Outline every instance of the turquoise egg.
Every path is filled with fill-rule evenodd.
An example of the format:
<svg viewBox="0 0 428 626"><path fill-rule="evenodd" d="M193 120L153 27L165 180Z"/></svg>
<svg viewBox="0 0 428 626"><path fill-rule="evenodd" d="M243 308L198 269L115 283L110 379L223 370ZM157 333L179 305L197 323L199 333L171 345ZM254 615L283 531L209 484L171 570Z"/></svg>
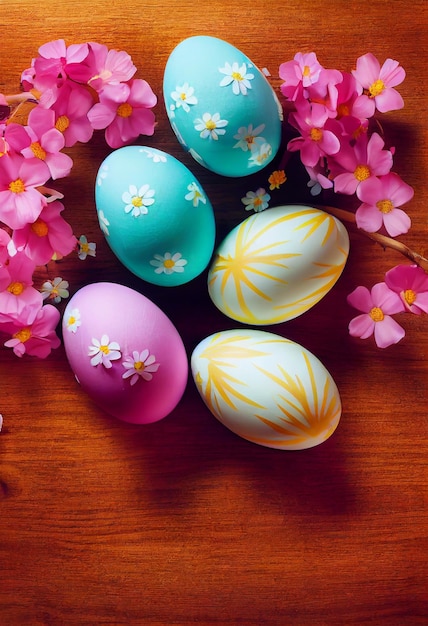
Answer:
<svg viewBox="0 0 428 626"><path fill-rule="evenodd" d="M232 45L218 38L207 36L195 36L184 40L171 52L164 71L163 92L166 110L173 130L182 146L204 167L221 175L231 177L239 177L253 174L267 165L275 156L279 148L281 137L282 108L275 93L265 76L246 55Z"/></svg>
<svg viewBox="0 0 428 626"><path fill-rule="evenodd" d="M95 199L100 227L111 249L123 265L140 278L151 283L164 286L175 286L186 283L198 276L207 266L212 256L215 238L215 223L212 205L197 179L187 167L171 155L157 149L141 146L127 146L112 152L101 164L96 179Z"/></svg>

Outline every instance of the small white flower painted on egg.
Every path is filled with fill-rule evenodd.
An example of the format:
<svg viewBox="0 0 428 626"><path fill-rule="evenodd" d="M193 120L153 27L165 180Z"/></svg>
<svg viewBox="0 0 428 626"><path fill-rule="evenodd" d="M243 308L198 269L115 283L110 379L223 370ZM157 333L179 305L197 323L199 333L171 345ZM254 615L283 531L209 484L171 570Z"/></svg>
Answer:
<svg viewBox="0 0 428 626"><path fill-rule="evenodd" d="M112 361L120 359L121 357L120 346L116 341L110 342L108 335L104 334L100 340L92 337L92 344L88 348L88 354L91 358L90 362L92 366L96 366L102 364L105 368L110 369L112 366Z"/></svg>
<svg viewBox="0 0 428 626"><path fill-rule="evenodd" d="M129 190L124 192L122 195L122 199L125 204L125 208L124 209L127 214L131 213L132 216L137 217L148 213L148 207L152 205L155 201L153 197L155 194L155 190L150 189L150 185L146 184L138 188L134 185L129 185Z"/></svg>
<svg viewBox="0 0 428 626"><path fill-rule="evenodd" d="M155 274L163 274L169 275L173 273L180 273L184 272L184 266L188 264L186 259L182 258L182 254L178 252L174 254L169 253L171 252L167 252L163 255L155 254L153 259L150 262L151 265L155 267Z"/></svg>
<svg viewBox="0 0 428 626"><path fill-rule="evenodd" d="M192 201L194 207L197 207L199 205L199 201L206 205L206 198L195 181L186 186L189 192L185 196L186 200Z"/></svg>
<svg viewBox="0 0 428 626"><path fill-rule="evenodd" d="M108 227L110 223L102 210L98 210L98 218L101 231L107 236L109 236L109 232Z"/></svg>
<svg viewBox="0 0 428 626"><path fill-rule="evenodd" d="M219 72L225 75L219 83L221 87L232 85L232 90L235 95L247 95L247 91L252 88L250 81L254 78L254 74L247 72L247 64L243 62L240 66L236 61L230 65L227 61L224 67L219 68Z"/></svg>
<svg viewBox="0 0 428 626"><path fill-rule="evenodd" d="M207 112L202 115L202 118L195 119L195 130L200 131L200 137L203 139L209 138L208 139L217 141L220 135L224 135L227 131L223 128L229 124L227 120L220 119L220 113L216 113L213 115Z"/></svg>
<svg viewBox="0 0 428 626"><path fill-rule="evenodd" d="M67 331L74 333L76 333L77 329L81 326L81 317L79 309L75 308L70 311L67 317L65 324Z"/></svg>
<svg viewBox="0 0 428 626"><path fill-rule="evenodd" d="M190 106L196 105L198 101L194 93L194 89L187 81L181 86L177 85L175 90L171 94L172 99L174 100L176 109L182 108L186 113L190 111Z"/></svg>
<svg viewBox="0 0 428 626"><path fill-rule="evenodd" d="M160 364L156 363L156 359L155 355L149 353L148 348L140 352L134 350L131 356L126 357L122 364L126 370L122 376L123 379L130 379L131 387L142 378L146 381L150 381L153 377L153 373L157 372Z"/></svg>

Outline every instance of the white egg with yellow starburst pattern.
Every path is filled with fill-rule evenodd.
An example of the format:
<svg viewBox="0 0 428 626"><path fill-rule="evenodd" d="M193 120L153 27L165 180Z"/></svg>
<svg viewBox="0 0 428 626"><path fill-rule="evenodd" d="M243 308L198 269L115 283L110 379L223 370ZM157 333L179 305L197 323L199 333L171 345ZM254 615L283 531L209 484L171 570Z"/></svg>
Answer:
<svg viewBox="0 0 428 626"><path fill-rule="evenodd" d="M263 446L285 450L299 450L314 447L330 437L338 425L341 414L341 401L337 387L331 375L317 357L297 343L272 333L253 329L235 329L218 332L202 340L193 351L191 358L192 375L200 395L211 412L223 425L244 439Z"/></svg>
<svg viewBox="0 0 428 626"><path fill-rule="evenodd" d="M251 215L229 233L216 250L208 275L208 290L213 303L227 316L240 322L253 325L267 325L280 323L295 318L308 310L327 294L339 278L344 268L349 252L349 237L346 229L340 221L326 212L309 206L290 205L276 207Z"/></svg>

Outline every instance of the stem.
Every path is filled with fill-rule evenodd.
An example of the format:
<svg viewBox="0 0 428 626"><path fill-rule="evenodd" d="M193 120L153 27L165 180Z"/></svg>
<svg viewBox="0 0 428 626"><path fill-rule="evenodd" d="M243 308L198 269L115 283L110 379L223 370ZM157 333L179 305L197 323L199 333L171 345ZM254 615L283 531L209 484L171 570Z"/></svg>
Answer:
<svg viewBox="0 0 428 626"><path fill-rule="evenodd" d="M428 273L428 259L417 252L410 249L407 245L392 238L378 233L370 233L362 229L358 228L358 232L378 243L385 249L388 248L392 249L400 253ZM334 207L328 206L320 206L319 208L333 215L343 221L356 225L355 215L348 211Z"/></svg>

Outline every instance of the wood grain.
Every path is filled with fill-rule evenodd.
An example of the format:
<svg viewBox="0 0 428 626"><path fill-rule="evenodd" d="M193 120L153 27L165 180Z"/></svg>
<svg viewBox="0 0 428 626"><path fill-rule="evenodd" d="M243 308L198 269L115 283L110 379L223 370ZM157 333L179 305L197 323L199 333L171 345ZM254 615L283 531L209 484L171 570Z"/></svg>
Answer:
<svg viewBox="0 0 428 626"><path fill-rule="evenodd" d="M7 348L0 349L0 411L5 418L0 443L0 623L5 626L202 625L415 625L427 623L427 366L428 318L412 315L403 322L408 334L403 342L384 351L348 336L347 326L352 314L345 297L360 282L370 286L401 259L350 229L352 251L345 272L332 292L310 312L273 330L303 344L323 361L340 388L344 410L337 432L321 446L304 452L279 452L244 442L221 426L204 407L191 380L177 409L162 421L142 428L122 423L102 413L78 388L60 347L44 362L15 358ZM378 58L396 57L408 72L401 89L406 108L388 115L383 125L389 142L397 147L393 167L416 191L409 210L414 227L402 240L422 253L427 252L428 152L426 85L427 3L420 1L258 1L246 5L235 1L87 0L1 1L0 93L18 92L20 72L28 66L41 44L60 37L71 43L93 40L130 53L139 71L158 95L156 134L143 142L168 151L194 170L215 206L219 238L246 215L239 199L261 179L227 180L203 170L180 149L169 126L161 99L163 70L172 48L193 33L220 36L247 53L258 66L270 69L274 86L279 88L278 65L300 51L314 50L325 66L351 70L357 57L371 50ZM93 189L97 168L109 151L100 134L90 144L69 149L75 164L71 176L56 185L64 194L67 216L77 236L85 233L98 247L97 257L84 263L68 257L55 268L76 290L86 283L109 279L134 287L152 299L174 320L189 353L204 336L235 325L213 308L206 291L206 274L179 289L163 290L140 282L118 263L101 237L94 211ZM281 201L305 200L298 178L290 174ZM347 208L346 201L335 198L336 205Z"/></svg>

